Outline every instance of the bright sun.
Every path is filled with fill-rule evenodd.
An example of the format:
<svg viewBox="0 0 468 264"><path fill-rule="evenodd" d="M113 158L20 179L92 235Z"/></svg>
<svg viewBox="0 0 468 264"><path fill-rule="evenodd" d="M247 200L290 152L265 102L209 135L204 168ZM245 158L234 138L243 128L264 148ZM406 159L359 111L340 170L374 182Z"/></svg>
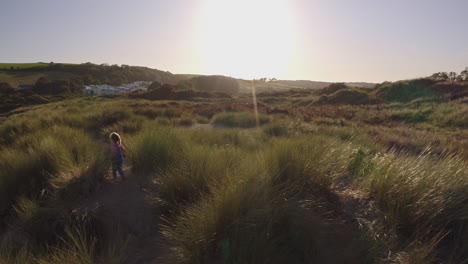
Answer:
<svg viewBox="0 0 468 264"><path fill-rule="evenodd" d="M204 0L200 16L201 21L198 37L199 41L198 46L202 71L209 74L221 74L244 78L277 77L286 71L293 52L293 41L292 18L287 0Z"/></svg>

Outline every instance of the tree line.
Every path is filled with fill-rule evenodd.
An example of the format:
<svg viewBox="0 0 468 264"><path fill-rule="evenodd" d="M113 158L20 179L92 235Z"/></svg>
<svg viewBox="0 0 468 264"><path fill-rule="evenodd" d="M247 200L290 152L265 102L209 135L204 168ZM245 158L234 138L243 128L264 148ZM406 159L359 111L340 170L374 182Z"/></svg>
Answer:
<svg viewBox="0 0 468 264"><path fill-rule="evenodd" d="M432 79L440 81L468 81L468 67L466 67L465 70L461 71L459 75L455 72L439 72L435 73L429 77Z"/></svg>

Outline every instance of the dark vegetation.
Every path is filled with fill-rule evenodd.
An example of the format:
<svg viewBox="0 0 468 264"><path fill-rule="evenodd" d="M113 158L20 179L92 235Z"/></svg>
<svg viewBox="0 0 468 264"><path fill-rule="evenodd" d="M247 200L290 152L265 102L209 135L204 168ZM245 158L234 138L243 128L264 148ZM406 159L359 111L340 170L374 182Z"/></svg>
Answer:
<svg viewBox="0 0 468 264"><path fill-rule="evenodd" d="M160 85L156 84L149 87L149 91L145 93L131 94L130 97L135 98L142 98L150 100L192 100L195 98L231 98L231 96L225 93L217 92L205 92L191 89L187 90L178 90L176 85L164 84Z"/></svg>
<svg viewBox="0 0 468 264"><path fill-rule="evenodd" d="M3 71L13 76L28 74L32 75L36 73L42 74L49 79L68 79L67 77L71 76L82 84L104 84L117 85L139 81L158 81L166 83L178 83L178 77L170 73L145 67L122 65L120 66L103 64L99 65L91 63L75 64L52 63L44 65L36 66L25 68L10 69L6 68ZM48 75L52 73L62 73L63 78L52 78Z"/></svg>
<svg viewBox="0 0 468 264"><path fill-rule="evenodd" d="M240 90L239 80L223 76L199 76L186 80L182 81L177 85L178 89L187 90L195 90L207 92L215 92L231 94L238 94Z"/></svg>
<svg viewBox="0 0 468 264"><path fill-rule="evenodd" d="M468 191L468 116L467 81L430 78L381 84L372 89L335 84L321 90L296 89L258 94L258 117L253 111L254 107L251 96L182 89L173 85L157 83L148 92L114 96L67 97L58 102L19 108L0 119L0 263L133 263L136 250L132 241L143 236L122 223L125 217L111 217L105 204L96 205L87 201L109 185L108 134L114 130L120 133L128 150L126 159L130 181L145 183L139 190L144 196L145 206L154 216L154 222L144 222L156 230L157 244L143 243L151 251L158 252L159 259L147 260L162 263L463 263L468 259L467 195ZM8 84L0 84L2 98L17 94ZM31 95L48 100L50 95L30 91ZM115 186L129 186L126 182ZM66 83L54 82L60 87Z"/></svg>

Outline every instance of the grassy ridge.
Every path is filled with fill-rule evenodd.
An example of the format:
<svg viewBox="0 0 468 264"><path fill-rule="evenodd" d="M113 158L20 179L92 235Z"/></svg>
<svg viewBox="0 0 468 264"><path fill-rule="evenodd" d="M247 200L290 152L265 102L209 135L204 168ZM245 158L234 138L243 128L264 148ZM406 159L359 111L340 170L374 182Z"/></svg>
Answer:
<svg viewBox="0 0 468 264"><path fill-rule="evenodd" d="M48 63L0 63L0 69L7 69L5 70L14 69L21 69L36 68L45 67L49 65Z"/></svg>

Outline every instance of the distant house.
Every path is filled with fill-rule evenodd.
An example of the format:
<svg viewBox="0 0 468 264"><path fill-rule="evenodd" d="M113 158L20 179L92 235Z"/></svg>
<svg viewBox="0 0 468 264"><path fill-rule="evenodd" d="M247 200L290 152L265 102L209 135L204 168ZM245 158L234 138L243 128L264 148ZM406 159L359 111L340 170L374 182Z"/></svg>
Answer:
<svg viewBox="0 0 468 264"><path fill-rule="evenodd" d="M95 85L83 86L84 90L85 93L91 95L111 94L115 94L131 92L140 90L141 91L147 91L148 87L151 83L151 82L142 81L138 81L130 84L123 84L118 86L106 85L108 84Z"/></svg>
<svg viewBox="0 0 468 264"><path fill-rule="evenodd" d="M95 92L94 91L90 86L84 86L84 91L85 93L90 95L94 95Z"/></svg>
<svg viewBox="0 0 468 264"><path fill-rule="evenodd" d="M31 90L33 87L33 85L19 85L17 89L18 91L22 91Z"/></svg>

